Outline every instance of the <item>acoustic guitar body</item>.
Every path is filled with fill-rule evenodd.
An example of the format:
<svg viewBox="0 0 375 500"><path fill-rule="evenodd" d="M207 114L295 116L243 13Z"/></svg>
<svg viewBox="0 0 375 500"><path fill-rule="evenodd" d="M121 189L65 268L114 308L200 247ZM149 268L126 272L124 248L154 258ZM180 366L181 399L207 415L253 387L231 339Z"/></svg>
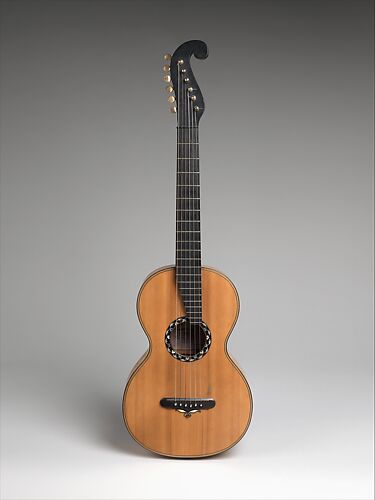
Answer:
<svg viewBox="0 0 375 500"><path fill-rule="evenodd" d="M149 350L133 369L124 392L123 413L126 426L135 440L144 447L159 454L175 457L202 457L216 454L228 449L238 442L245 433L249 425L252 413L252 397L246 379L227 352L227 340L238 318L239 302L237 291L231 281L221 273L210 268L202 267L202 321L207 326L210 336L207 351L199 360L185 361L178 359L168 349L168 327L178 318L185 318L186 312L177 289L175 267L168 267L154 272L145 282L140 290L137 302L138 317L150 343ZM177 323L176 344L173 340L173 329L170 333L173 346L187 356L203 347L205 339L197 343L198 332L189 332L190 326L180 331ZM171 407L163 407L161 401L170 398ZM198 405L214 404L213 408L204 408ZM189 342L193 343L193 350L189 349Z"/></svg>

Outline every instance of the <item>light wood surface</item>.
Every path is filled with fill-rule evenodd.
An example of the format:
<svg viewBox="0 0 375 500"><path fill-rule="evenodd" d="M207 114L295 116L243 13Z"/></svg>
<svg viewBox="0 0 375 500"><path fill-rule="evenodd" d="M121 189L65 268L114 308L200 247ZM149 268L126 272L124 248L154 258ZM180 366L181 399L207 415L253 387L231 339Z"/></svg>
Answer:
<svg viewBox="0 0 375 500"><path fill-rule="evenodd" d="M129 431L136 441L144 447L159 454L176 457L202 457L222 452L237 443L247 430L252 415L252 398L249 386L244 376L227 353L226 343L237 319L239 308L239 299L234 285L222 274L210 268L202 268L202 318L211 331L212 343L208 352L202 359L190 363L176 360L168 353L164 341L165 333L170 323L178 317L184 316L184 310L176 292L175 268L169 267L157 271L148 277L140 290L137 303L138 316L150 343L149 351L133 369L124 392L123 407L124 421ZM213 398L217 402L214 408L193 414L189 419L175 410L162 408L159 403L163 397L188 397Z"/></svg>

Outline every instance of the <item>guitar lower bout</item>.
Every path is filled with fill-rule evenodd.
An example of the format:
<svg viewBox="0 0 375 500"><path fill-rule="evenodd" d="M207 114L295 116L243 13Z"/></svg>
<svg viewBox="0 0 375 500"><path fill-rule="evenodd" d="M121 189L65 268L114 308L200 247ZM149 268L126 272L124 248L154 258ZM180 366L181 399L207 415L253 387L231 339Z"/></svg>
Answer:
<svg viewBox="0 0 375 500"><path fill-rule="evenodd" d="M198 458L217 454L230 448L242 438L249 426L252 414L252 397L250 388L243 374L228 354L227 342L239 314L239 298L233 283L225 276L216 270L205 267L201 268L201 320L198 324L189 320L176 285L176 271L173 266L157 270L146 279L138 295L137 306L138 317L150 343L148 352L142 357L133 370L124 391L123 406L124 421L132 437L145 448L159 454L173 457Z"/></svg>

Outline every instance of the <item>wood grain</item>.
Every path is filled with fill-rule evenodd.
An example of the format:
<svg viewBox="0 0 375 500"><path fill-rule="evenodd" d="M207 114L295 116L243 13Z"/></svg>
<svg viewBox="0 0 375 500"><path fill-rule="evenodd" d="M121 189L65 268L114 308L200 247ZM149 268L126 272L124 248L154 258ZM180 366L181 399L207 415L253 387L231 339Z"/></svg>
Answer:
<svg viewBox="0 0 375 500"><path fill-rule="evenodd" d="M177 361L168 352L164 343L164 336L169 324L176 318L184 315L184 309L176 291L175 268L169 267L157 271L148 277L140 290L137 303L138 316L150 343L149 351L132 371L124 392L123 405L124 421L130 433L139 444L155 453L175 457L201 457L216 454L226 450L238 442L247 430L252 416L252 398L250 388L244 376L228 354L226 344L237 318L239 310L239 300L235 287L226 276L210 268L202 268L202 318L211 331L212 343L208 352L202 359L190 363ZM193 414L189 419L174 410L162 408L159 403L163 397L191 397L214 398L217 404L214 408Z"/></svg>

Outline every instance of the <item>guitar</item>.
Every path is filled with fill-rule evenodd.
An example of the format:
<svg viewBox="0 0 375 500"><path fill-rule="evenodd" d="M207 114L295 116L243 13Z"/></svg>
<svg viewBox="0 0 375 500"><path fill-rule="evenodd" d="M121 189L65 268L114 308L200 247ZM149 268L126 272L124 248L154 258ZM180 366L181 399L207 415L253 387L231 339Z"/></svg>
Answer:
<svg viewBox="0 0 375 500"><path fill-rule="evenodd" d="M165 55L164 80L167 84L168 99L177 118L177 177L176 200L176 266L158 269L151 274L142 285L137 300L137 311L140 323L149 340L149 349L133 368L124 391L123 414L126 426L132 437L147 450L171 457L202 457L217 454L234 446L244 435L250 423L252 412L252 398L250 388L244 376L227 352L227 341L239 315L239 298L235 286L223 273L201 265L199 142L198 133L199 123L205 109L203 97L192 70L190 61L193 54L198 59L207 59L208 53L206 43L193 39L179 46L172 56Z"/></svg>

